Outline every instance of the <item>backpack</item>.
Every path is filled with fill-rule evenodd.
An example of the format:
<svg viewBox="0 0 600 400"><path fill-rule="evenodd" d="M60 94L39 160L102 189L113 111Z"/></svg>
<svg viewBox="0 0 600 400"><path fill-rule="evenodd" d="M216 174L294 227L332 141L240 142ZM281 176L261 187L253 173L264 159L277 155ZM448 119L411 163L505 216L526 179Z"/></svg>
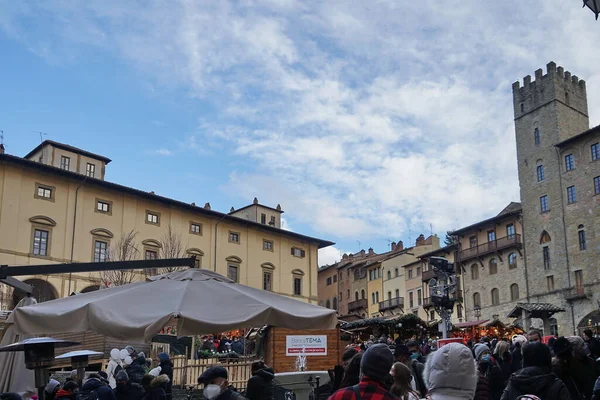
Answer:
<svg viewBox="0 0 600 400"><path fill-rule="evenodd" d="M121 365L117 365L114 371L113 372L113 377L116 377L117 373L124 369L123 368Z"/></svg>
<svg viewBox="0 0 600 400"><path fill-rule="evenodd" d="M80 391L77 395L77 400L99 400L98 394L97 394L96 390L91 390L87 391Z"/></svg>

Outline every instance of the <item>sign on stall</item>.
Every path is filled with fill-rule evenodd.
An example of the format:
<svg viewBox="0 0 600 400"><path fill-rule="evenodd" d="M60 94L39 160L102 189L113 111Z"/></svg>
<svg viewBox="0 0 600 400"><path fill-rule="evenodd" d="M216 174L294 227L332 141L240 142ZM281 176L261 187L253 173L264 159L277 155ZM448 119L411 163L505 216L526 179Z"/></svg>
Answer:
<svg viewBox="0 0 600 400"><path fill-rule="evenodd" d="M297 356L303 353L307 356L327 356L327 335L286 335L286 356Z"/></svg>

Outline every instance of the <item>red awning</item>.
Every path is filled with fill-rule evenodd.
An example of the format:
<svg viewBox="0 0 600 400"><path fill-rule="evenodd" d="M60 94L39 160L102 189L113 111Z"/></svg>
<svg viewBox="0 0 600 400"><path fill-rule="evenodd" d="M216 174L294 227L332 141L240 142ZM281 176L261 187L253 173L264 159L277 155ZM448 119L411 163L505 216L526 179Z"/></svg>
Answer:
<svg viewBox="0 0 600 400"><path fill-rule="evenodd" d="M454 324L454 326L460 328L464 328L471 327L483 324L488 322L489 320L488 318L487 320L471 321L467 322L459 323Z"/></svg>

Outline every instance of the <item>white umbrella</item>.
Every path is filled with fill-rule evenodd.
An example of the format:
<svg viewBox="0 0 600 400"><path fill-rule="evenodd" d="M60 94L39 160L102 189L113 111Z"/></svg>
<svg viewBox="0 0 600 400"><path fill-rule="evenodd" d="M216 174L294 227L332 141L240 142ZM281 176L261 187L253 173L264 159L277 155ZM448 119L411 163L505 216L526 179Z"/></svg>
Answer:
<svg viewBox="0 0 600 400"><path fill-rule="evenodd" d="M91 331L121 340L138 341L149 341L173 318L178 318L178 335L182 336L269 325L295 329L334 329L337 323L335 311L269 292L242 285L211 271L194 268L155 277L146 282L139 282L55 300L15 310L12 315L17 331L32 334L51 334L67 332Z"/></svg>
<svg viewBox="0 0 600 400"><path fill-rule="evenodd" d="M30 390L35 392L34 377L34 371L25 368L25 352L0 352L0 393L9 392L21 393ZM31 335L24 335L16 333L13 324L9 324L0 346L8 345L22 341L31 337ZM17 305L15 309L36 304L38 302L32 297L24 297ZM11 323L13 316L9 316L7 323Z"/></svg>

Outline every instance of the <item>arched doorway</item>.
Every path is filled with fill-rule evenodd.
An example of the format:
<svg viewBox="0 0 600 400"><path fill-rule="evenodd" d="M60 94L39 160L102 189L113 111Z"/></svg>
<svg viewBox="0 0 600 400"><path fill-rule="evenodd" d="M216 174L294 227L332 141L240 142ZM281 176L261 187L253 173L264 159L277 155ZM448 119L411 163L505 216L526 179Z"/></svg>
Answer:
<svg viewBox="0 0 600 400"><path fill-rule="evenodd" d="M600 331L600 310L596 310L591 312L584 317L580 320L577 326L578 332L581 335L585 329L591 329L597 335Z"/></svg>
<svg viewBox="0 0 600 400"><path fill-rule="evenodd" d="M39 303L56 299L58 298L58 294L56 290L53 285L46 281L39 279L28 279L23 282L33 287L32 295L37 301ZM12 299L13 301L12 308L14 308L22 298L26 296L26 293L16 288L13 293Z"/></svg>
<svg viewBox="0 0 600 400"><path fill-rule="evenodd" d="M100 286L98 285L92 285L83 289L80 293L86 293L96 291L100 289Z"/></svg>

